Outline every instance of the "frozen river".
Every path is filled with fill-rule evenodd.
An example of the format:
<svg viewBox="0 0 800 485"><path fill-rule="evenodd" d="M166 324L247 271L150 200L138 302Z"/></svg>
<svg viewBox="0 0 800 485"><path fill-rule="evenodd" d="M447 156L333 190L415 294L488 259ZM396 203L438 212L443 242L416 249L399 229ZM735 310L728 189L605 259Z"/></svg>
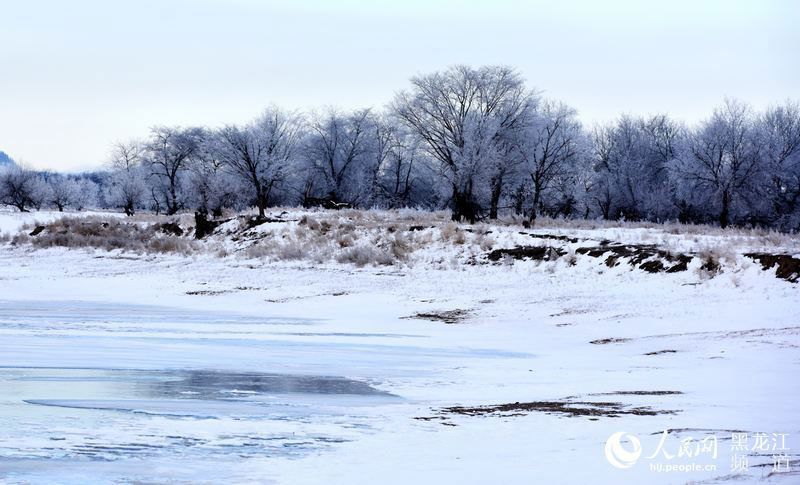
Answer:
<svg viewBox="0 0 800 485"><path fill-rule="evenodd" d="M571 269L530 266L470 266L450 271L277 267L219 258L138 258L63 250L29 252L11 247L0 253L0 483L303 483L685 483L692 480L758 482L774 471L770 452L750 452L748 470L733 474L732 432L788 434L786 454L792 471L769 477L790 484L798 477L797 350L799 343L797 287L750 266L735 287L727 274L704 282L691 272L664 276L612 267L613 274L598 274L593 260ZM667 429L664 449L675 456L684 440L719 439L715 470L656 473L649 466L691 462L687 457L650 459ZM641 440L642 458L630 469L614 468L603 452L608 439L623 431ZM504 405L527 411L476 415L454 413L447 408ZM468 317L455 325L424 316L459 310ZM564 413L564 406L624 411L620 414Z"/></svg>
<svg viewBox="0 0 800 485"><path fill-rule="evenodd" d="M256 317L244 314L187 310L165 307L78 302L2 301L0 360L0 478L10 483L67 483L187 480L191 481L246 480L254 478L242 464L250 459L293 458L318 452L376 431L389 413L386 408L408 405L409 400L380 388L384 379L399 379L428 374L450 360L472 356L480 359L506 356L476 349L438 349L413 345L424 336L393 334L333 334L315 331L314 320Z"/></svg>

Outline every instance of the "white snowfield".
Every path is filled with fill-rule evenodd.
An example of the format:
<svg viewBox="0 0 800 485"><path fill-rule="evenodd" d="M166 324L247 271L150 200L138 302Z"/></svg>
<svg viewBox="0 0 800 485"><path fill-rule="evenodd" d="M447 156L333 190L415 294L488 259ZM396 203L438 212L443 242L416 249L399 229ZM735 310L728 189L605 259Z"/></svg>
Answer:
<svg viewBox="0 0 800 485"><path fill-rule="evenodd" d="M41 249L0 242L0 483L464 483L796 483L800 478L800 286L739 260L711 279L694 265L684 272L651 274L624 264L610 268L600 259L578 254L573 261L505 261L489 264L446 263L454 256L421 253L419 264L359 268L334 262L277 262L236 255L149 255L81 249ZM726 233L684 236L654 229L550 228L529 231L696 250L710 240L726 242ZM517 228L495 228L494 249L530 240ZM0 215L0 232L19 229L18 214ZM788 236L768 249L797 254L797 241ZM731 244L739 252L763 246L755 239Z"/></svg>

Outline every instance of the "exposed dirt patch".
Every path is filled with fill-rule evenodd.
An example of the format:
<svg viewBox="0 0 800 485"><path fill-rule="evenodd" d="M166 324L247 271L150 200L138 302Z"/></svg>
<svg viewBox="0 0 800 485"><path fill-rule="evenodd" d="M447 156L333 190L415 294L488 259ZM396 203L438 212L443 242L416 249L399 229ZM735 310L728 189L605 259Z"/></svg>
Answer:
<svg viewBox="0 0 800 485"><path fill-rule="evenodd" d="M575 253L595 258L604 258L605 266L614 267L624 263L650 273L674 273L687 271L689 263L697 256L693 253L673 253L648 244L622 244L604 240L596 246L588 246L575 249ZM518 246L513 248L501 248L490 251L487 255L489 261L496 262L509 256L515 260L524 260L529 259L543 261L555 260L567 254L566 250L558 247L542 246ZM777 266L776 277L795 283L800 281L800 259L788 254L747 253L743 255L759 262L765 271ZM577 244L581 239L558 235L521 232L519 233L535 238L560 241ZM721 271L719 262L712 258L704 258L701 269L715 275Z"/></svg>
<svg viewBox="0 0 800 485"><path fill-rule="evenodd" d="M551 317L556 317L568 315L585 314L593 312L591 309L573 308L569 308L560 312L548 315Z"/></svg>
<svg viewBox="0 0 800 485"><path fill-rule="evenodd" d="M777 265L776 273L776 277L783 279L793 283L797 282L800 278L800 259L791 256L786 254L777 254L777 255L762 253L745 253L746 256L760 263L764 270L768 270Z"/></svg>
<svg viewBox="0 0 800 485"><path fill-rule="evenodd" d="M212 296L224 294L231 292L228 290L194 290L192 291L188 291L184 294L189 295L199 295Z"/></svg>
<svg viewBox="0 0 800 485"><path fill-rule="evenodd" d="M693 256L686 254L673 254L660 249L653 245L636 245L609 244L596 247L583 247L576 249L576 253L598 258L610 253L605 260L606 267L614 267L619 265L622 258L626 259L628 264L651 273L657 273L662 272L673 273L687 270Z"/></svg>
<svg viewBox="0 0 800 485"><path fill-rule="evenodd" d="M331 296L335 297L348 295L349 293L345 291L337 291L335 292L324 293L309 295L303 295L287 297L283 298L271 299L267 299L264 301L271 303L284 303L290 301L300 300L312 298Z"/></svg>
<svg viewBox="0 0 800 485"><path fill-rule="evenodd" d="M632 340L629 338L607 338L603 339L599 339L591 341L590 342L591 344L600 345L616 343L622 343Z"/></svg>
<svg viewBox="0 0 800 485"><path fill-rule="evenodd" d="M507 256L517 260L521 260L528 259L548 261L557 259L567 253L559 248L544 246L519 246L511 249L497 249L490 252L487 257L491 261L498 261Z"/></svg>
<svg viewBox="0 0 800 485"><path fill-rule="evenodd" d="M221 220L208 220L206 214L199 212L195 212L195 235L196 239L201 239L210 234L220 225L230 220L231 219Z"/></svg>
<svg viewBox="0 0 800 485"><path fill-rule="evenodd" d="M286 220L279 217L255 216L251 216L245 218L242 224L244 231L249 230L255 227L268 223L278 223L293 222L290 220Z"/></svg>
<svg viewBox="0 0 800 485"><path fill-rule="evenodd" d="M454 310L443 311L425 312L417 313L413 315L402 318L409 319L419 319L442 322L448 324L456 324L461 323L470 316L470 310L456 309Z"/></svg>
<svg viewBox="0 0 800 485"><path fill-rule="evenodd" d="M689 254L674 254L660 249L653 245L633 245L613 244L604 240L599 246L582 247L575 249L576 253L595 258L605 257L604 263L609 267L614 267L624 262L632 266L651 273L675 273L687 270L693 256ZM544 261L555 260L567 254L566 250L557 247L543 246L518 246L514 248L503 248L493 250L486 255L489 260L495 262L505 257L510 257L516 260L530 259ZM572 243L576 243L580 239L563 236L544 234L533 234L522 232L523 234L538 238L558 240Z"/></svg>
<svg viewBox="0 0 800 485"><path fill-rule="evenodd" d="M575 243L579 242L579 238L571 238L567 236L560 235L544 234L537 234L520 231L519 234L541 239L557 240L571 243Z"/></svg>
<svg viewBox="0 0 800 485"><path fill-rule="evenodd" d="M612 391L614 392L598 393L588 394L594 396L624 395L645 395L649 396L670 395L674 395L683 394L683 391Z"/></svg>
<svg viewBox="0 0 800 485"><path fill-rule="evenodd" d="M157 228L161 233L177 236L182 236L184 233L183 229L177 223L173 222L169 222L165 223L157 224Z"/></svg>
<svg viewBox="0 0 800 485"><path fill-rule="evenodd" d="M665 354L670 353L677 353L677 350L668 349L650 352L649 352L642 355L648 356L652 356Z"/></svg>
<svg viewBox="0 0 800 485"><path fill-rule="evenodd" d="M668 414L675 414L679 411L669 410L657 410L647 406L635 407L617 402L560 401L536 401L532 402L519 402L504 404L469 407L459 406L441 408L440 413L474 416L494 415L501 416L521 416L531 412L541 412L568 416L617 417L624 415L654 416Z"/></svg>

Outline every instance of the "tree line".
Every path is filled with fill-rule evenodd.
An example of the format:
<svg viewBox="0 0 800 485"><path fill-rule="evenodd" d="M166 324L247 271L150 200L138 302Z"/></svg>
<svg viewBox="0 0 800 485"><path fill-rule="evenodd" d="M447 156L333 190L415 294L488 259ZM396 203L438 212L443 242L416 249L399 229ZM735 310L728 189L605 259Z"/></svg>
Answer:
<svg viewBox="0 0 800 485"><path fill-rule="evenodd" d="M270 206L289 205L371 208L450 208L454 220L473 222L511 211L533 223L538 216L661 221L768 227L789 231L800 230L800 104L789 100L758 112L739 100L726 99L708 118L690 127L663 114L644 117L625 115L610 123L589 128L580 123L575 109L529 88L515 69L505 66L461 67L414 77L386 108L343 111L328 109L307 114L271 107L249 123L227 125L216 130L203 127L153 127L148 138L115 144L105 171L71 176L36 172L15 165L0 172L0 202L19 208L118 208L130 215L141 209L170 215L185 209L219 216L223 210L256 207L262 217Z"/></svg>

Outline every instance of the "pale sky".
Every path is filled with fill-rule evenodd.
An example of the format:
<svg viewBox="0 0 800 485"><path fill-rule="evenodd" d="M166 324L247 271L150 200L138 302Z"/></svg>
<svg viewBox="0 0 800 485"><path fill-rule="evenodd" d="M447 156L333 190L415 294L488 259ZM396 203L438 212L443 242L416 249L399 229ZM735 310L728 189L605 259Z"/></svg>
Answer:
<svg viewBox="0 0 800 485"><path fill-rule="evenodd" d="M72 171L100 167L115 141L146 136L150 125L217 125L248 121L270 104L303 110L330 105L345 109L385 105L412 75L443 69L453 64L507 64L516 67L531 86L576 108L586 124L611 120L622 113L641 114L664 112L691 123L704 117L727 96L737 97L759 108L789 98L800 99L800 0L560 1L313 0L305 1L231 0L0 0L0 150L34 168Z"/></svg>

